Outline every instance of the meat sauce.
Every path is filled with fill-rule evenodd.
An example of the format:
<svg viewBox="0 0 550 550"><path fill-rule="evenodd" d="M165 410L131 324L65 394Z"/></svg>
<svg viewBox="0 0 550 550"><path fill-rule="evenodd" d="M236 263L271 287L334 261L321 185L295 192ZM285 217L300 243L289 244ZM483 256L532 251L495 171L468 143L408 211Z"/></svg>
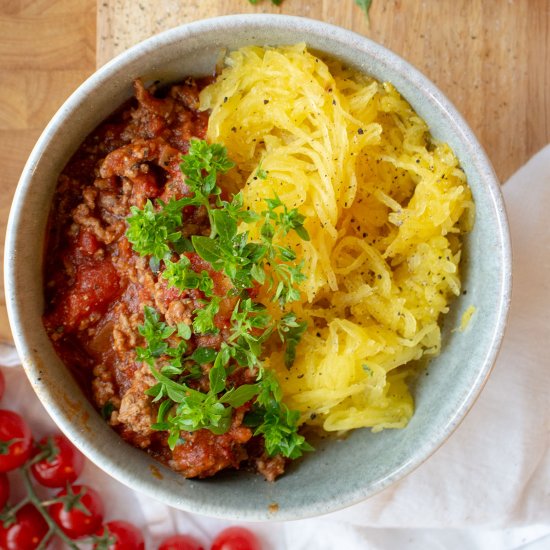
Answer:
<svg viewBox="0 0 550 550"><path fill-rule="evenodd" d="M178 165L192 138L205 139L209 114L198 110L198 95L203 83L188 79L156 94L154 88L146 89L139 80L135 84L135 97L94 130L85 140L61 173L54 198L46 247L44 325L59 356L72 371L86 393L110 425L129 443L148 452L155 458L187 477L209 477L226 468L254 468L271 481L282 473L287 460L281 456L268 457L262 441L242 421L249 405L236 408L228 432L217 435L206 429L182 433L181 443L170 449L166 432L152 430L157 416L157 406L145 392L156 382L147 365L137 360L135 348L144 344L138 328L144 321L144 306L155 307L169 326L191 322L191 313L203 305L201 291L194 289L183 291L170 286L150 269L147 258L137 255L125 236L131 206L142 209L148 199L178 199L190 194ZM214 282L214 293L223 297L215 322L219 330L216 334L191 336L191 347L207 346L218 350L226 335L230 316L235 304L227 294L228 279L194 253L185 253L195 271L207 270ZM210 227L203 207L186 207L183 212L185 236L208 235ZM234 386L254 382L256 372L240 368L232 374ZM203 374L194 383L198 389L208 389L208 371L211 365L203 365Z"/></svg>

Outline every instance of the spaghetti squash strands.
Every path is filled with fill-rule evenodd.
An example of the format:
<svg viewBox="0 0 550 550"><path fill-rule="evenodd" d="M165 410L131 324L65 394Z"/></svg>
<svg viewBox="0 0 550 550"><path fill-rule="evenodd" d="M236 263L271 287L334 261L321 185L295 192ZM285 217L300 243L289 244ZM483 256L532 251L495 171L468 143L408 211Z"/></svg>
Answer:
<svg viewBox="0 0 550 550"><path fill-rule="evenodd" d="M450 147L432 139L426 125L390 83L381 83L332 61L313 56L303 44L278 48L247 47L229 54L223 72L201 94L201 108L211 112L207 139L224 144L237 167L223 183L230 190L242 189L246 208L258 212L265 210L265 198L280 197L289 208L299 208L311 240L303 242L290 232L279 244L293 248L307 278L301 288L302 300L285 306L309 325L297 348L295 362L289 370L284 365L284 356L274 339L265 363L278 374L288 406L301 412L302 422L338 432L367 426L377 430L404 427L413 414L413 401L406 381L415 373L417 359L439 353L441 342L439 323L453 296L460 294L461 235L473 225L474 207L464 173ZM260 295L272 315L279 318L286 312L270 299L270 290L262 287Z"/></svg>

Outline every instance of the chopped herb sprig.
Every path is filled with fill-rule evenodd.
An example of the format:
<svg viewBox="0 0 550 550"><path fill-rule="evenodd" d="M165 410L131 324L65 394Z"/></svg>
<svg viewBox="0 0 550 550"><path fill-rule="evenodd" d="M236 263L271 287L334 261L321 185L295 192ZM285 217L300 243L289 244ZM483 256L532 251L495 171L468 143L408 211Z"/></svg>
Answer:
<svg viewBox="0 0 550 550"><path fill-rule="evenodd" d="M369 18L369 11L371 7L373 0L355 0L355 2L362 10L367 18L367 22ZM282 4L283 0L271 0L271 3L277 6ZM248 0L250 4L257 5L261 1L262 0Z"/></svg>
<svg viewBox="0 0 550 550"><path fill-rule="evenodd" d="M185 200L171 200L166 204L160 198L157 202L158 208L155 208L149 199L142 210L133 205L130 210L132 215L127 218L128 228L126 232L126 237L133 247L134 251L143 256L150 254L157 270L161 260L170 257L172 253L172 246L183 240L182 233L178 230L182 223L182 209L185 204Z"/></svg>

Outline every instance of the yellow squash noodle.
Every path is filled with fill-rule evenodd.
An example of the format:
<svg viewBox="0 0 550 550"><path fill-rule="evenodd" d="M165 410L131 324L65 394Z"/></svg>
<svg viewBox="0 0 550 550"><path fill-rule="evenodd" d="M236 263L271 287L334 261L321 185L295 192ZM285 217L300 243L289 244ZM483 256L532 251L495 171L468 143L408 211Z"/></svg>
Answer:
<svg viewBox="0 0 550 550"><path fill-rule="evenodd" d="M201 92L201 108L210 111L208 140L225 144L237 167L223 183L232 190L242 189L246 208L259 212L266 210L265 198L280 197L288 208L297 208L306 218L305 226L311 238L307 242L290 233L282 244L292 247L304 264L306 279L301 288L302 300L289 306L309 326L298 347L294 365L286 370L281 346L273 343L265 364L277 372L288 407L301 411L301 420L334 432L369 426L376 430L404 427L413 414L413 400L407 384L419 359L438 354L441 344L440 317L447 312L450 300L460 293L461 236L473 225L474 207L465 175L449 147L432 139L425 123L390 83L381 83L331 60L322 59L309 52L304 44L277 48L247 47L229 54L219 78ZM271 315L281 317L280 308L265 296Z"/></svg>

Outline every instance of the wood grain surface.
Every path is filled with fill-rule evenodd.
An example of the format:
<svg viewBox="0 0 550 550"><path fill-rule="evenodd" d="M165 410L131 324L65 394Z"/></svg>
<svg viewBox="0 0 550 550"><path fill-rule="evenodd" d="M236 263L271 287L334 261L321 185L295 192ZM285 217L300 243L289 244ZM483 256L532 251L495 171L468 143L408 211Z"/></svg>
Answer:
<svg viewBox="0 0 550 550"><path fill-rule="evenodd" d="M3 258L5 231L11 201L23 166L36 140L51 117L70 93L95 70L96 58L95 53L96 31L96 0L0 0L0 180L2 185L0 199L0 245ZM1 268L0 291L0 339L9 340L11 336L5 307L3 277L3 268Z"/></svg>
<svg viewBox="0 0 550 550"><path fill-rule="evenodd" d="M92 72L122 50L153 34L200 18L239 13L281 13L311 17L333 23L367 36L393 50L425 73L452 100L468 121L488 153L502 182L550 140L550 0L373 0L369 23L353 0L284 0L279 8L264 0L253 6L246 0L79 0L0 0L0 153L2 192L0 199L0 240L2 251L9 206L23 165L36 139L51 116L73 89ZM0 339L10 338L3 297L3 285L0 281Z"/></svg>

